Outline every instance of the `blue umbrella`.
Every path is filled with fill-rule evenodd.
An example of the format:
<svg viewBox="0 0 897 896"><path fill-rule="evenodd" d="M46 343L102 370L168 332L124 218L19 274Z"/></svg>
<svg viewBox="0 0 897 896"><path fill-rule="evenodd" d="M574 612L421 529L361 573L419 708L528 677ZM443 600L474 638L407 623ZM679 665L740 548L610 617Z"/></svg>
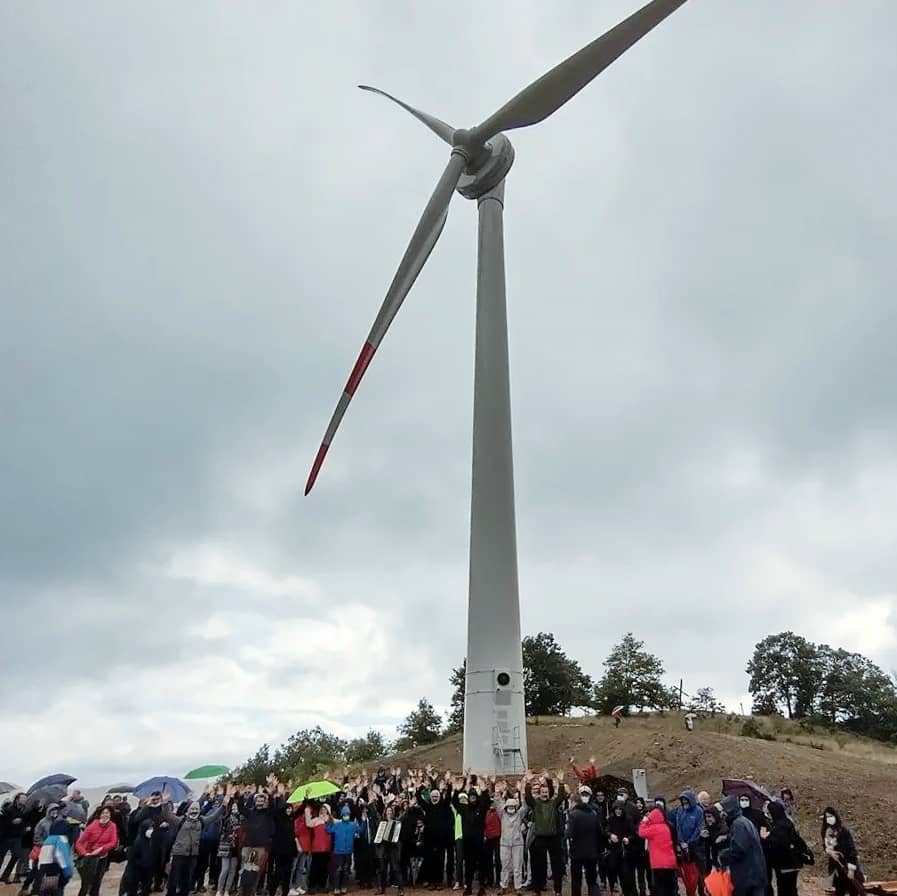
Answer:
<svg viewBox="0 0 897 896"><path fill-rule="evenodd" d="M55 785L58 785L66 788L77 779L72 776L64 774L53 774L40 779L30 786L27 792L29 796L40 789Z"/></svg>
<svg viewBox="0 0 897 896"><path fill-rule="evenodd" d="M150 778L134 787L133 793L137 796L143 798L147 797L153 792L158 791L165 795L170 795L174 802L180 802L186 799L190 791L186 784L176 777L158 776Z"/></svg>

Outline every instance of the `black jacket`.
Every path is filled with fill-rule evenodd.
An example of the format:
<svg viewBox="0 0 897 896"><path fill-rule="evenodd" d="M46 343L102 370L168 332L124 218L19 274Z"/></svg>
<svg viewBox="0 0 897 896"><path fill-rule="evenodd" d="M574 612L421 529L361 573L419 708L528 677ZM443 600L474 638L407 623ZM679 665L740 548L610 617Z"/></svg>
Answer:
<svg viewBox="0 0 897 896"><path fill-rule="evenodd" d="M244 816L242 845L246 847L271 849L275 831L275 825L273 813L278 810L269 805L266 809L256 809L253 799L243 801L242 812Z"/></svg>
<svg viewBox="0 0 897 896"><path fill-rule="evenodd" d="M425 823L424 838L425 843L434 847L448 847L454 842L454 818L449 800L445 795L441 795L439 802L434 805L430 800L424 798L422 792L418 792L418 805L423 814Z"/></svg>
<svg viewBox="0 0 897 896"><path fill-rule="evenodd" d="M472 840L482 842L484 838L485 820L486 812L491 802L491 796L487 790L483 790L477 798L469 795L467 806L459 801L457 792L453 794L452 801L462 820L462 836L465 841Z"/></svg>
<svg viewBox="0 0 897 896"><path fill-rule="evenodd" d="M589 806L580 803L572 808L567 817L566 835L570 840L570 858L577 861L596 861L601 851L604 838L603 828L599 814Z"/></svg>

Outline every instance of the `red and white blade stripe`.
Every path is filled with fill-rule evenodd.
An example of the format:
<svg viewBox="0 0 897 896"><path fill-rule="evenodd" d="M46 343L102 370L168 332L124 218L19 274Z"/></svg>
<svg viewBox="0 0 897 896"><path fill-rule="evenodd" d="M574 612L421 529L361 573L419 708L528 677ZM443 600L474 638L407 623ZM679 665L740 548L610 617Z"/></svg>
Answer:
<svg viewBox="0 0 897 896"><path fill-rule="evenodd" d="M372 342L368 340L364 345L350 374L326 432L322 443L315 458L305 489L307 496L314 485L333 438L351 399L354 395L365 373L376 350Z"/></svg>

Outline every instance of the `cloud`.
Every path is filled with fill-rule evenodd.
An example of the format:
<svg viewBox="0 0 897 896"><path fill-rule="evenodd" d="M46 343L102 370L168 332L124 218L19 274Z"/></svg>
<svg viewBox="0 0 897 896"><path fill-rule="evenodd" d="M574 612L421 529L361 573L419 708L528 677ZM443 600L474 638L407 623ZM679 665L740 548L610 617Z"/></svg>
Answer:
<svg viewBox="0 0 897 896"><path fill-rule="evenodd" d="M456 196L441 240L367 373L310 499L301 490L327 420L447 153L414 119L353 85L372 82L460 127L470 125L636 5L568 2L562 13L532 1L506 8L350 2L327 9L277 2L265 11L201 3L107 10L34 4L0 10L0 98L7 128L0 154L7 186L0 215L0 405L4 429L0 447L0 597L4 631L0 715L13 723L3 777L23 781L63 765L87 783L184 770L207 760L234 762L306 725L321 724L347 736L373 727L390 732L423 694L443 708L449 701L448 672L465 653L476 255L475 208ZM754 641L786 628L867 653L886 669L897 665L895 389L892 345L897 240L889 182L897 132L884 109L897 73L891 42L897 9L879 0L859 20L839 4L803 11L766 0L730 8L688 3L542 127L515 132L505 217L521 600L524 632L550 631L596 677L611 643L632 629L691 692L708 683L737 703Z"/></svg>

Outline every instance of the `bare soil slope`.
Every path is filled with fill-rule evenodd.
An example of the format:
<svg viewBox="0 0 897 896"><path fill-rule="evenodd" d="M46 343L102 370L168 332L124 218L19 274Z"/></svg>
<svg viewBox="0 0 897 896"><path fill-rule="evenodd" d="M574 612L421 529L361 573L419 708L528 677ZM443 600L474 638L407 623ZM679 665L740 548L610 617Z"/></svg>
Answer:
<svg viewBox="0 0 897 896"><path fill-rule="evenodd" d="M688 786L719 796L722 778L749 778L772 789L790 786L796 795L802 832L815 852L820 855L820 816L826 804L836 806L854 833L868 879L897 879L897 751L854 740L818 737L810 743L787 742L787 733L772 742L724 732L740 727L714 721L698 722L695 732L686 732L679 718L629 718L616 730L608 719L538 719L528 725L530 767L568 770L571 755L583 764L594 755L601 772L631 779L631 768L646 768L651 793L675 797ZM428 765L461 771L461 739L457 736L397 756L394 761L408 768Z"/></svg>

